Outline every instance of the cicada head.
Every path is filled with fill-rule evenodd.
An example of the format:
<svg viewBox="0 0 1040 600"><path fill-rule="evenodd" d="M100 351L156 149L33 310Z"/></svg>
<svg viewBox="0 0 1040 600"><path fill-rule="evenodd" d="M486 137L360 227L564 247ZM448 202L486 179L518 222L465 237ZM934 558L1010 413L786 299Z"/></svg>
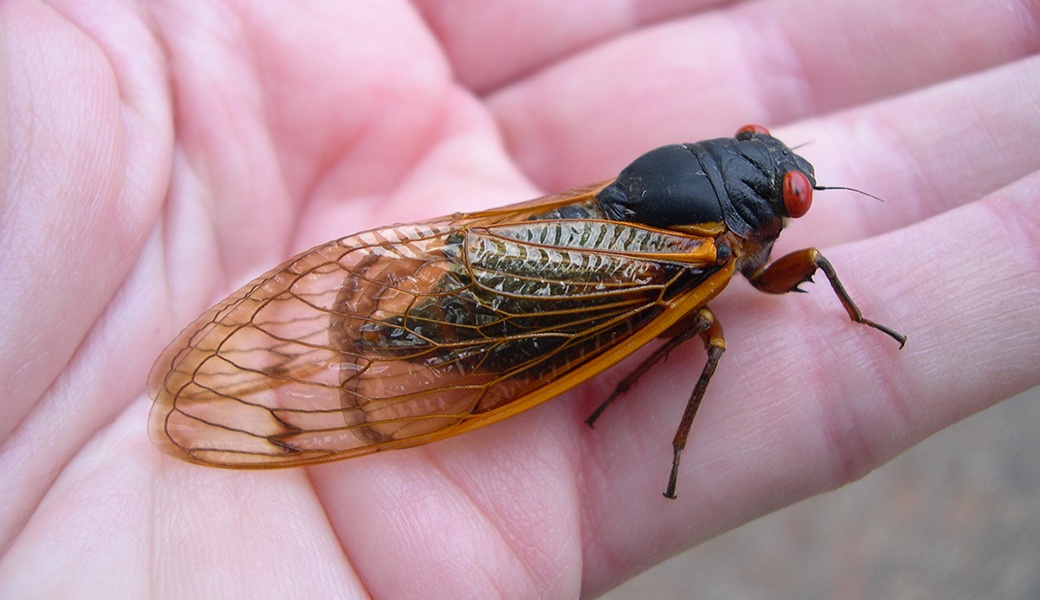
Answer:
<svg viewBox="0 0 1040 600"><path fill-rule="evenodd" d="M754 211L747 208L759 206L763 200L769 204L769 212L781 218L798 218L807 213L812 201L812 191L816 186L814 167L807 160L794 152L782 142L771 135L761 126L749 125L740 129L735 137L736 142L731 151L740 157L733 161L726 180L727 188L727 198L738 213L747 212L750 218L745 221L753 231L762 227L770 218L754 219Z"/></svg>

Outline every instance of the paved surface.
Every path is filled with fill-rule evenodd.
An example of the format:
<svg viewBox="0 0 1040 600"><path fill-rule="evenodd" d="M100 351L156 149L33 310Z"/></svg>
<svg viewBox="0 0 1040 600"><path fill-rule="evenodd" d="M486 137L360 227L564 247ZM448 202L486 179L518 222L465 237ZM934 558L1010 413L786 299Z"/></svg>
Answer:
<svg viewBox="0 0 1040 600"><path fill-rule="evenodd" d="M700 600L770 599L775 600L944 599L1040 599L1040 388L1033 389L935 435L862 480L831 493L815 497L751 523L678 556L603 596L608 600L634 599L649 600L692 598Z"/></svg>

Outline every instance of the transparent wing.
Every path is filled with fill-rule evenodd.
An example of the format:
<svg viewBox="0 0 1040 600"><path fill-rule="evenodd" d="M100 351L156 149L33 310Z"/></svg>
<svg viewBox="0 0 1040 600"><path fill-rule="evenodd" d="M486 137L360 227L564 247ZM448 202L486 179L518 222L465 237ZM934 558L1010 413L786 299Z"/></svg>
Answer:
<svg viewBox="0 0 1040 600"><path fill-rule="evenodd" d="M573 375L589 367L601 370L605 353L634 350L627 341L725 265L716 261L713 240L604 220L586 205L548 202L503 210L364 232L312 249L255 280L195 321L167 348L154 367L149 386L154 399L149 428L153 441L163 450L185 460L223 467L258 468L300 465L424 443L494 421L546 399L545 388L555 394L583 379Z"/></svg>

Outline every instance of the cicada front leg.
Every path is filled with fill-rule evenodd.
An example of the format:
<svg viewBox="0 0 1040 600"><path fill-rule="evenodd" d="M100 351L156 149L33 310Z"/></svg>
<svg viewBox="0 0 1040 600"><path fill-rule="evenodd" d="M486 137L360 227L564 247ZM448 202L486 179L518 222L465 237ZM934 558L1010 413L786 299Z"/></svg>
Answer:
<svg viewBox="0 0 1040 600"><path fill-rule="evenodd" d="M840 281L831 263L815 248L807 248L783 256L747 277L753 286L763 292L774 294L782 294L794 291L802 292L798 285L807 282L813 282L812 277L818 269L825 273L833 289L853 322L864 324L880 331L896 340L902 349L906 342L906 336L864 317L849 295Z"/></svg>

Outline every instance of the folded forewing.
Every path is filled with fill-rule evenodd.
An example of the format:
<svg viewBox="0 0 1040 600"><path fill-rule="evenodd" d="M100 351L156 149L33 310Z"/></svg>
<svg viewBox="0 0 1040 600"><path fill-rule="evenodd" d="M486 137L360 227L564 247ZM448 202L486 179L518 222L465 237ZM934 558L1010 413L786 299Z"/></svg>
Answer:
<svg viewBox="0 0 1040 600"><path fill-rule="evenodd" d="M593 218L558 218L555 208L551 218L472 215L363 232L310 250L253 281L184 330L158 361L149 383L154 400L149 431L160 448L187 460L226 467L274 467L304 464L424 443L495 419L496 412L545 399L535 391L593 363L665 313L671 300L695 288L720 268L711 239Z"/></svg>

